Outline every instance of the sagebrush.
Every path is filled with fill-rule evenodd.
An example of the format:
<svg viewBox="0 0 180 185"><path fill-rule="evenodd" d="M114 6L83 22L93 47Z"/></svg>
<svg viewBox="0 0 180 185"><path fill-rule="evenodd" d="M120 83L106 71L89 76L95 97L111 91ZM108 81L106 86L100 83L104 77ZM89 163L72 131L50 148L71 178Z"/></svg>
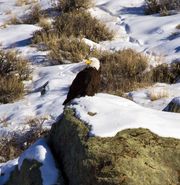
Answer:
<svg viewBox="0 0 180 185"><path fill-rule="evenodd" d="M97 42L107 40L111 40L113 37L113 33L102 23L95 18L93 18L90 14L90 13L83 11L71 11L73 12L64 13L59 16L55 19L54 26L55 30L60 34L66 35L67 37L71 36L78 37L84 37L93 41Z"/></svg>
<svg viewBox="0 0 180 185"><path fill-rule="evenodd" d="M23 80L27 80L30 76L30 71L31 73L28 63L28 61L19 56L18 56L17 52L13 51L3 52L5 51L0 50L0 103L7 103L12 102L17 99L23 96L24 90Z"/></svg>
<svg viewBox="0 0 180 185"><path fill-rule="evenodd" d="M83 40L72 37L62 36L57 43L56 47L51 48L51 50L49 54L49 57L52 63L55 64L61 64L65 62L65 61L74 62L79 62L86 58L91 57L89 56L94 56L98 55L98 51L97 50L93 50L93 52L90 52L90 48Z"/></svg>
<svg viewBox="0 0 180 185"><path fill-rule="evenodd" d="M149 73L150 73L149 75L153 83L154 82L159 82L173 84L171 83L176 83L180 78L180 63L173 63L169 65L167 64L162 64L152 69Z"/></svg>
<svg viewBox="0 0 180 185"><path fill-rule="evenodd" d="M178 0L145 0L146 6L145 5L145 10L146 14L160 13L162 15L169 15L169 10L180 10L180 1Z"/></svg>
<svg viewBox="0 0 180 185"><path fill-rule="evenodd" d="M66 12L72 11L75 10L82 8L86 9L89 8L92 3L91 4L91 0L59 0L59 1L58 5L61 11Z"/></svg>
<svg viewBox="0 0 180 185"><path fill-rule="evenodd" d="M148 58L143 55L131 49L124 49L124 50L111 53L107 52L103 53L101 57L100 56L101 66L101 74L102 76L101 91L108 92L115 94L120 94L120 95L124 93L135 89L144 85L145 80L144 76L144 72L148 65Z"/></svg>

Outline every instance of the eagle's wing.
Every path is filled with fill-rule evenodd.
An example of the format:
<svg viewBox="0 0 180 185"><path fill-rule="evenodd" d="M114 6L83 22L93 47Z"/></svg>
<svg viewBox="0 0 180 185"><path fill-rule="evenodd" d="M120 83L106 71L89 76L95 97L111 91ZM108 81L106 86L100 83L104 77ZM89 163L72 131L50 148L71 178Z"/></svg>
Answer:
<svg viewBox="0 0 180 185"><path fill-rule="evenodd" d="M83 70L77 74L77 75L73 81L71 85L66 99L63 104L64 105L66 104L71 100L79 96L85 96L86 94L86 90L90 81L91 81L91 77L90 72L88 69L85 69Z"/></svg>

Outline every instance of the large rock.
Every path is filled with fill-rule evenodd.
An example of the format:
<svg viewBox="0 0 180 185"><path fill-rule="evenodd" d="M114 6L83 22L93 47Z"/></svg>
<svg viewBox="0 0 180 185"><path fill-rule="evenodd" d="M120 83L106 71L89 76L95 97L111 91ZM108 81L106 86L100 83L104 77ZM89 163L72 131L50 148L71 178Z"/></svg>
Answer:
<svg viewBox="0 0 180 185"><path fill-rule="evenodd" d="M146 129L138 128L140 129L130 129L119 132L115 137L104 138L96 137L89 137L89 129L84 123L80 121L74 116L74 112L70 109L66 109L62 118L60 121L54 124L51 130L49 138L49 143L62 171L68 185L171 185L180 185L180 140L169 138L164 138L160 137Z"/></svg>
<svg viewBox="0 0 180 185"><path fill-rule="evenodd" d="M14 170L11 172L10 177L6 183L6 185L56 185L54 184L60 185L64 185L63 179L61 174L59 170L57 168L55 161L51 152L46 142L46 139L39 139L31 146L21 154L17 162L15 167L14 165ZM8 172L9 174L8 166L4 167L8 169L4 171L4 175L6 175L6 177Z"/></svg>
<svg viewBox="0 0 180 185"><path fill-rule="evenodd" d="M162 110L164 111L171 112L180 113L180 97L177 97L173 98L169 104Z"/></svg>
<svg viewBox="0 0 180 185"><path fill-rule="evenodd" d="M40 169L39 169L42 165L42 164L35 160L31 160L25 159L23 162L22 166L20 170L18 170L18 165L16 166L14 171L12 172L9 180L8 181L5 185L42 185L42 181Z"/></svg>

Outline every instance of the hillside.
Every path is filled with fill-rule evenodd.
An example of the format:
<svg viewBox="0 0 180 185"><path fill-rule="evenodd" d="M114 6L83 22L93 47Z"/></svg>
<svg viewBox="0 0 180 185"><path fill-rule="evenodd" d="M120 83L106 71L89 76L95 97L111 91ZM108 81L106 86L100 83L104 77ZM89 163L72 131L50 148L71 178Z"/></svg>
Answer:
<svg viewBox="0 0 180 185"><path fill-rule="evenodd" d="M93 173L89 180L95 176L101 179L99 184L139 184L140 177L136 171L125 168L120 169L110 154L109 138L114 144L114 155L118 155L118 146L123 149L127 141L131 155L134 148L130 143L135 142L140 149L137 161L133 163L132 168L139 170L144 169L149 173L153 174L154 170L150 171L140 165L141 162L146 163L145 157L151 163L151 153L155 144L159 153L168 152L167 156L163 160L163 155L153 156L158 160L152 164L152 169L160 170L164 168L165 174L175 173L174 179L165 179L164 185L169 181L173 184L179 183L179 165L180 113L180 36L179 21L180 17L179 8L172 8L168 10L146 14L147 5L144 0L97 0L88 4L82 2L74 7L64 3L72 1L40 0L0 0L0 7L0 101L0 162L0 185L6 184L10 185L14 184L25 185L24 177L29 185L37 183L37 185L70 184L76 185L77 181L68 182L71 175L70 169L78 166L67 166L70 171L66 171L66 158L63 158L66 153L59 155L53 145L64 147L65 143L61 144L63 136L69 143L71 136L64 135L58 136L58 140L53 140L54 127L59 127L66 118L66 113L69 109L74 111L72 122L76 119L86 126L86 136L78 131L85 127L77 127L78 135L73 125L65 129L72 129L75 141L80 139L80 145L76 143L78 148L82 149L81 157L88 163L88 158L92 160L92 166L81 164L82 169L88 170L85 176L91 172L90 168L97 169L97 173ZM98 58L101 63L101 86L98 93L92 97L83 97L74 99L67 107L62 106L71 84L76 75L85 67L84 59L90 56ZM99 167L98 162L105 160L104 156L96 155L91 144L92 139L98 142L104 144L99 150L109 156L111 165L105 165L98 174ZM122 160L124 165L130 162L132 158L126 160L126 151L123 157L116 160ZM154 145L145 143L150 137L157 141ZM159 180L161 175L152 180L153 184L160 184ZM35 170L28 176L28 169L35 166ZM111 168L115 169L114 174L107 174ZM171 164L169 155L176 156ZM117 139L122 137L126 142L122 143ZM137 139L133 138L132 134L137 132ZM74 157L80 164L82 158ZM80 177L79 184L86 184ZM169 150L172 143L174 154ZM132 181L133 173L137 179ZM146 151L143 146L151 147ZM147 176L147 181L150 185L151 181ZM139 141L141 138L145 144L144 145ZM122 181L115 180L120 176ZM70 144L66 150L71 150ZM91 151L86 151L88 145ZM109 175L109 180L104 180ZM93 179L95 184L99 182ZM61 165L60 159L64 160ZM45 139L38 139L45 136ZM87 153L87 157L83 152ZM164 165L168 161L168 165Z"/></svg>

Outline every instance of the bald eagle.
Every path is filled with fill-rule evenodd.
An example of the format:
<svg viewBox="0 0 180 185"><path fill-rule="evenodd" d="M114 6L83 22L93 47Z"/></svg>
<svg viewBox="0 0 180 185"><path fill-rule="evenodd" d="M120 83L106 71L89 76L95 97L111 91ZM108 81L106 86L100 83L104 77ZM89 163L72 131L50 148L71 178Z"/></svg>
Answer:
<svg viewBox="0 0 180 185"><path fill-rule="evenodd" d="M87 65L85 69L79 72L73 81L69 89L66 100L63 103L63 105L65 105L75 98L84 96L89 95L87 96L92 96L96 93L97 93L100 83L100 71L99 73L100 64L99 60L95 58L91 58L85 61L86 65Z"/></svg>

